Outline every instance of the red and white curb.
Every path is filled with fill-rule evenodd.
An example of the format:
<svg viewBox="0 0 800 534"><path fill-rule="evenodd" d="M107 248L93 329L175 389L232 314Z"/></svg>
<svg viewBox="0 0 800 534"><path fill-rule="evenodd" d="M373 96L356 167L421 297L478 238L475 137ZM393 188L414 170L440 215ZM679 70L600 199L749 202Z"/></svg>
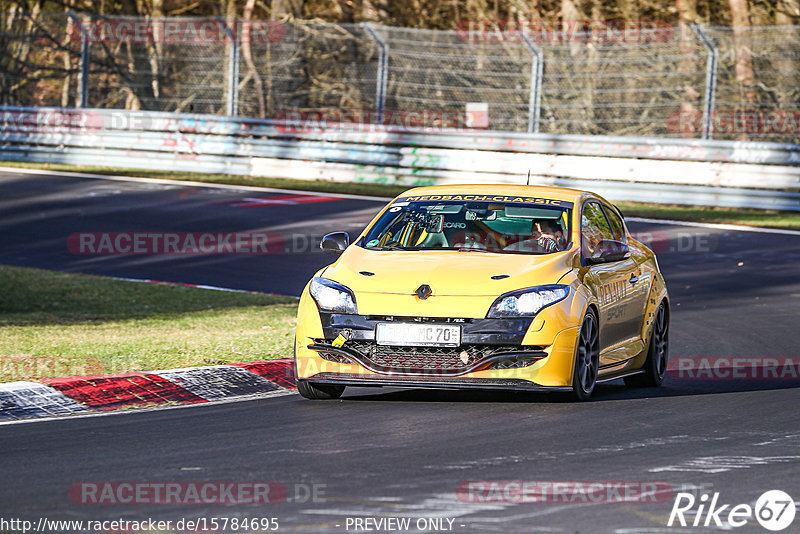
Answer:
<svg viewBox="0 0 800 534"><path fill-rule="evenodd" d="M48 379L37 382L22 381L0 384L0 421L8 421L79 414L95 411L105 411L134 406L155 406L167 404L194 404L296 389L291 358L275 360L247 362L235 364L144 372Z"/></svg>

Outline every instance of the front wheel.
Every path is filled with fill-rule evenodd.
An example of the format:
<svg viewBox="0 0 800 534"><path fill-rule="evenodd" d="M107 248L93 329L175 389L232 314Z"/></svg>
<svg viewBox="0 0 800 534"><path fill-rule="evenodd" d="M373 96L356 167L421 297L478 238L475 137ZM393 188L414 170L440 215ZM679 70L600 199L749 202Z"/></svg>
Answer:
<svg viewBox="0 0 800 534"><path fill-rule="evenodd" d="M666 372L669 343L668 344L669 327L668 314L665 303L663 301L657 310L654 322L646 360L642 368L645 373L624 378L627 387L656 387L662 385Z"/></svg>
<svg viewBox="0 0 800 534"><path fill-rule="evenodd" d="M599 331L597 315L593 308L588 308L579 333L576 345L575 363L573 375L573 395L576 400L584 401L589 399L596 385L599 365Z"/></svg>
<svg viewBox="0 0 800 534"><path fill-rule="evenodd" d="M342 396L346 386L342 386L333 384L319 384L311 382L307 380L297 380L297 386L298 392L307 399L320 400L336 399Z"/></svg>
<svg viewBox="0 0 800 534"><path fill-rule="evenodd" d="M296 379L296 385L299 393L306 399L321 400L338 399L343 393L346 386L342 386L327 384L319 384L313 383L307 380ZM295 377L298 376L297 368L296 347L296 336L293 344L294 370Z"/></svg>

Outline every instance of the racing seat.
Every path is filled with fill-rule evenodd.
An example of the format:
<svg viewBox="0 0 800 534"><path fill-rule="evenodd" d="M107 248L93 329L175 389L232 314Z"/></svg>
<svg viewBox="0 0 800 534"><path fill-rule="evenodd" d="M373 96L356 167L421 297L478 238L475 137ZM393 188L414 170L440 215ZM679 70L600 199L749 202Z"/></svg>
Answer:
<svg viewBox="0 0 800 534"><path fill-rule="evenodd" d="M424 248L448 248L449 246L447 239L443 232L437 233L428 233L426 237L421 241L416 245Z"/></svg>

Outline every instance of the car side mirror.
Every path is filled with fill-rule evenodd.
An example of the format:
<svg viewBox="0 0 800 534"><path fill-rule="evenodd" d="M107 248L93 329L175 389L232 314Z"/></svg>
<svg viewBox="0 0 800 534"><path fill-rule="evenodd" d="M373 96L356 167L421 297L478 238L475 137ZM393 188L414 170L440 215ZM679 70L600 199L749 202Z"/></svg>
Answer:
<svg viewBox="0 0 800 534"><path fill-rule="evenodd" d="M337 254L341 254L346 249L349 244L349 235L344 232L336 232L325 235L321 240L320 247L323 251Z"/></svg>
<svg viewBox="0 0 800 534"><path fill-rule="evenodd" d="M598 264L622 260L629 254L629 248L627 244L614 240L602 240L596 246L592 255L586 259L589 264Z"/></svg>

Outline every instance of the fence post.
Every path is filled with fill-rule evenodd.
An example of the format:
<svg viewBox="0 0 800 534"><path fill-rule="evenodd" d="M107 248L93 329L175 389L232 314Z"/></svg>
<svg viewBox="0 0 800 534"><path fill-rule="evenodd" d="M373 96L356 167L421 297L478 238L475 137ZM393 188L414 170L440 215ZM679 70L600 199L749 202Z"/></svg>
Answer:
<svg viewBox="0 0 800 534"><path fill-rule="evenodd" d="M376 87L376 110L378 122L382 124L385 105L386 89L388 77L388 45L377 33L374 29L371 23L361 23L369 37L379 46L379 62Z"/></svg>
<svg viewBox="0 0 800 534"><path fill-rule="evenodd" d="M230 46L228 52L228 62L227 75L228 83L226 91L226 115L232 117L238 115L238 72L239 54L238 25L231 29L227 21L220 18L219 21L222 25L230 41Z"/></svg>
<svg viewBox="0 0 800 534"><path fill-rule="evenodd" d="M520 33L523 41L532 55L531 74L531 84L529 96L529 101L528 124L527 129L528 133L538 133L539 129L541 98L541 91L543 67L543 55L540 49L523 30Z"/></svg>
<svg viewBox="0 0 800 534"><path fill-rule="evenodd" d="M718 51L716 44L705 31L704 27L699 24L692 24L691 27L698 39L706 48L708 52L706 75L705 100L704 105L702 123L702 139L711 139L713 135L713 116L715 104L714 100L715 98L717 75Z"/></svg>
<svg viewBox="0 0 800 534"><path fill-rule="evenodd" d="M77 25L81 33L81 62L79 82L79 97L77 103L77 108L83 108L87 107L88 101L88 90L90 63L90 43L87 29L83 23L83 19L78 14L71 10L67 10L67 14Z"/></svg>

